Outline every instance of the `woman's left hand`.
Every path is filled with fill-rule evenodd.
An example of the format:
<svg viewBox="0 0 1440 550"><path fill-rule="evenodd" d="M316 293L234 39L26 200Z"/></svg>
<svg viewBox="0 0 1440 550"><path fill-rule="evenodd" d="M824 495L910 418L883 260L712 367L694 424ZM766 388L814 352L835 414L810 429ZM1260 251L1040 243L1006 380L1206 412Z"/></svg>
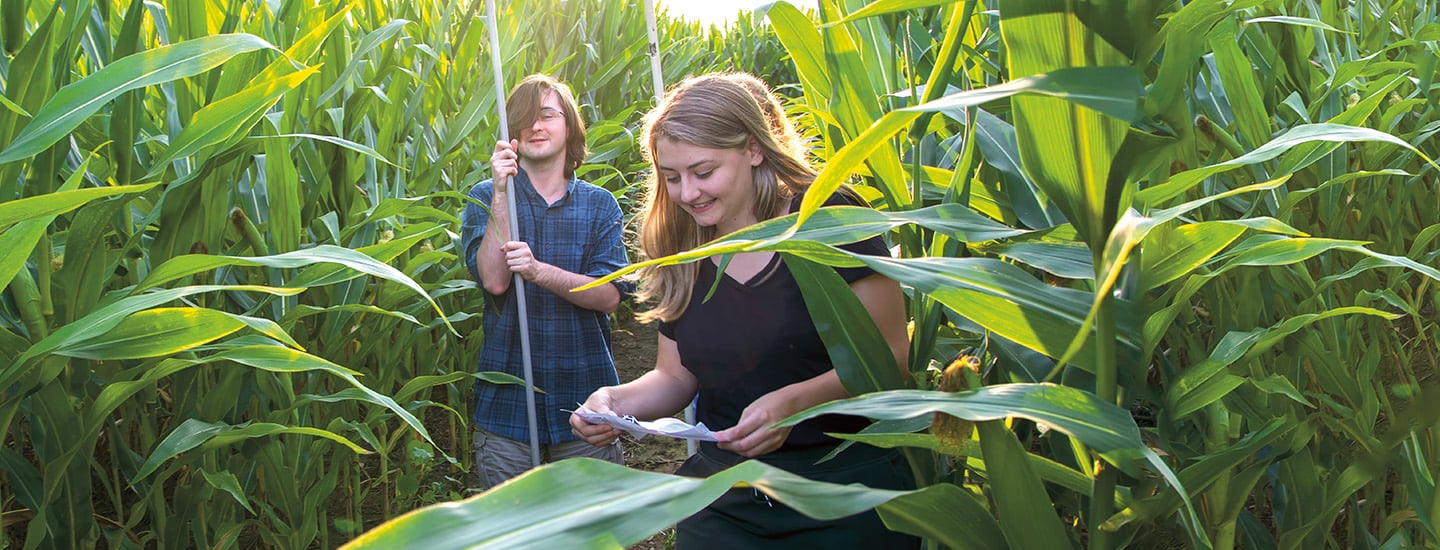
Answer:
<svg viewBox="0 0 1440 550"><path fill-rule="evenodd" d="M794 401L789 397L789 388L781 388L759 398L744 409L736 426L716 433L719 448L751 458L773 452L783 445L791 431L791 427L773 428L770 427L797 412Z"/></svg>

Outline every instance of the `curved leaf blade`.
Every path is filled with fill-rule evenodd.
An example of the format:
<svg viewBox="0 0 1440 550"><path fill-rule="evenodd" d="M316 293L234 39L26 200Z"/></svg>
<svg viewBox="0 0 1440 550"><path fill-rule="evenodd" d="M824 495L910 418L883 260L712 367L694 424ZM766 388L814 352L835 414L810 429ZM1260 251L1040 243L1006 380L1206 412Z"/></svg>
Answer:
<svg viewBox="0 0 1440 550"><path fill-rule="evenodd" d="M1145 461L1144 453L1147 449L1141 440L1138 427L1128 412L1102 400L1091 393L1069 387L1043 384L1002 384L956 393L915 390L886 391L824 404L801 412L782 421L778 426L790 426L822 414L835 413L865 416L876 419L894 420L941 412L972 422L982 422L1018 417L1041 423L1079 440L1131 475L1138 475L1138 466Z"/></svg>
<svg viewBox="0 0 1440 550"><path fill-rule="evenodd" d="M26 350L12 365L0 371L0 387L5 387L14 382L31 361L68 345L94 338L115 328L133 313L173 301L190 295L208 292L229 290L262 292L280 296L300 294L304 289L291 289L259 286L237 285L205 285L176 288L127 297L93 311L84 317L58 329Z"/></svg>
<svg viewBox="0 0 1440 550"><path fill-rule="evenodd" d="M463 501L433 505L393 519L344 545L344 549L389 548L400 547L494 549L538 547L573 548L605 548L630 546L698 511L738 483L747 483L809 516L829 520L868 510L911 492L875 490L858 485L839 485L810 481L759 461L747 461L704 479L638 471L595 459L579 458L542 466L489 491Z"/></svg>
<svg viewBox="0 0 1440 550"><path fill-rule="evenodd" d="M62 191L0 203L0 227L6 227L20 222L69 212L94 200L118 195L145 192L160 184L158 182L149 184L77 189Z"/></svg>
<svg viewBox="0 0 1440 550"><path fill-rule="evenodd" d="M1390 134L1373 129L1339 124L1307 124L1295 126L1261 146L1241 156L1219 163L1175 174L1167 182L1135 192L1135 202L1150 205L1158 205L1188 190L1210 176L1242 166L1271 160L1300 145L1315 142L1341 143L1366 141L1388 143L1403 147L1433 165L1434 161L1410 144ZM1299 165L1288 168L1298 170L1306 166Z"/></svg>
<svg viewBox="0 0 1440 550"><path fill-rule="evenodd" d="M264 49L277 49L260 37L247 34L225 34L197 38L138 53L119 59L90 75L59 90L36 112L34 117L0 154L0 165L33 156L54 144L113 99L128 91L195 75L211 70L239 54Z"/></svg>
<svg viewBox="0 0 1440 550"><path fill-rule="evenodd" d="M184 127L159 160L154 162L147 178L156 177L165 171L173 161L195 154L206 147L234 140L256 122L261 113L275 104L283 94L293 89L320 70L317 66L255 84L232 95L206 105L195 114L190 124Z"/></svg>
<svg viewBox="0 0 1440 550"><path fill-rule="evenodd" d="M112 360L135 359L172 355L215 340L240 330L246 324L226 313L204 308L154 308L132 314L113 330L91 339L76 341L54 350L54 354L93 360Z"/></svg>

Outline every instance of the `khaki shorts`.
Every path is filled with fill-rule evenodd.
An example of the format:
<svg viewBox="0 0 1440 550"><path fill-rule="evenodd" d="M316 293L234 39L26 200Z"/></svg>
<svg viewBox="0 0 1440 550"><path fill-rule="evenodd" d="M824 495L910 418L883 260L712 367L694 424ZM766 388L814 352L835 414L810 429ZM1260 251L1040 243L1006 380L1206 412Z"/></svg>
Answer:
<svg viewBox="0 0 1440 550"><path fill-rule="evenodd" d="M516 441L497 435L481 428L475 427L473 437L476 459L476 469L482 489L488 489L520 475L533 468L529 443ZM618 439L612 445L597 447L582 441L576 441L540 446L541 463L550 463L574 457L589 457L624 465L624 460L621 446Z"/></svg>

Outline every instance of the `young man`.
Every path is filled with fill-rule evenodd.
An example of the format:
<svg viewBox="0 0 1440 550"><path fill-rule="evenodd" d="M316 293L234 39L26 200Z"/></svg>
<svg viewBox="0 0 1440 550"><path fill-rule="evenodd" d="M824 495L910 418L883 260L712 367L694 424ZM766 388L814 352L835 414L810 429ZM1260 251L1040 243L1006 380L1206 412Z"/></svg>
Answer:
<svg viewBox="0 0 1440 550"><path fill-rule="evenodd" d="M574 177L586 154L585 127L569 87L546 75L531 75L515 86L506 102L512 142L498 142L491 158L492 179L478 184L468 194L488 206L466 205L461 235L469 271L490 295L483 317L484 338L478 370L499 371L523 377L523 361L513 276L518 273L524 279L539 442L543 463L583 455L623 464L619 445L593 447L572 435L564 409L573 409L597 388L619 383L610 350L609 314L615 310L622 296L634 290L629 283L608 284L579 293L569 291L626 266L622 214L611 192ZM532 468L524 385L476 383L473 421L478 473L483 487L490 488ZM507 192L515 195L519 236L509 235L510 215Z"/></svg>

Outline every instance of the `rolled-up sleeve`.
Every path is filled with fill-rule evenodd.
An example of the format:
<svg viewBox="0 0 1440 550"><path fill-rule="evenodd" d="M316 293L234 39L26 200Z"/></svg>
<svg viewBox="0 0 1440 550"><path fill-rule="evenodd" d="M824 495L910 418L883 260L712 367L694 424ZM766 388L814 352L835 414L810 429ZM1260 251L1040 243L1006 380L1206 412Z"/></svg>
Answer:
<svg viewBox="0 0 1440 550"><path fill-rule="evenodd" d="M460 248L464 256L463 260L472 279L478 282L480 280L478 271L479 267L476 261L476 255L488 223L489 213L486 208L471 202L467 201L462 216L462 229L460 241ZM487 180L475 185L469 192L467 196L478 200L488 206L493 196L493 186L491 180Z"/></svg>
<svg viewBox="0 0 1440 550"><path fill-rule="evenodd" d="M596 201L592 219L595 238L592 242L593 247L592 252L586 257L583 275L594 277L603 277L628 266L628 255L624 240L624 225L623 216L617 201L607 193L597 193L604 198ZM623 298L633 294L636 288L632 279L618 279L612 282L620 292Z"/></svg>

